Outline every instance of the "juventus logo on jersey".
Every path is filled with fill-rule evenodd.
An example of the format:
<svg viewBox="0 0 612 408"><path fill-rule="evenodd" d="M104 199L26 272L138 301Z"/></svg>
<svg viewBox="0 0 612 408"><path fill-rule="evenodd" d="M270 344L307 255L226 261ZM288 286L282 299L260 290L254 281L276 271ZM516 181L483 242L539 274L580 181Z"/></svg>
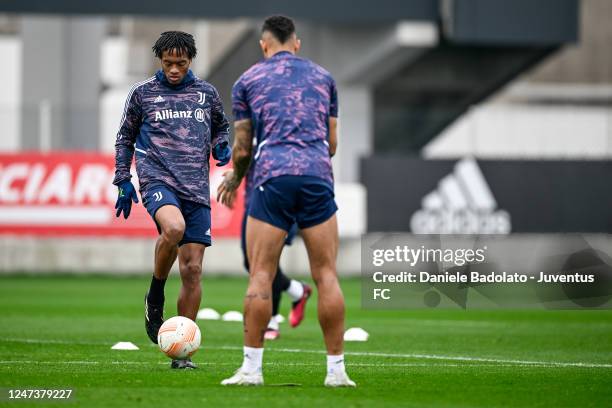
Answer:
<svg viewBox="0 0 612 408"><path fill-rule="evenodd" d="M154 193L153 196L156 202L159 202L163 197L163 195L161 191L158 191Z"/></svg>
<svg viewBox="0 0 612 408"><path fill-rule="evenodd" d="M206 95L202 92L199 91L197 92L199 96L198 102L200 105L204 104Z"/></svg>

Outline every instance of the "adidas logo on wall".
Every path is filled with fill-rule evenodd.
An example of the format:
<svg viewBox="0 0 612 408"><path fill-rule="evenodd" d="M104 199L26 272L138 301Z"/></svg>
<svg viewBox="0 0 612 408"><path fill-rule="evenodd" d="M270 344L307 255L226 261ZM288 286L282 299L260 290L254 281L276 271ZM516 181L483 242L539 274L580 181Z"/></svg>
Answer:
<svg viewBox="0 0 612 408"><path fill-rule="evenodd" d="M511 221L509 213L504 210L497 209L497 203L481 170L475 160L470 157L457 162L452 173L441 179L436 189L425 196L421 201L422 209L414 213L411 218L411 229L413 233L420 234L509 234L511 230Z"/></svg>

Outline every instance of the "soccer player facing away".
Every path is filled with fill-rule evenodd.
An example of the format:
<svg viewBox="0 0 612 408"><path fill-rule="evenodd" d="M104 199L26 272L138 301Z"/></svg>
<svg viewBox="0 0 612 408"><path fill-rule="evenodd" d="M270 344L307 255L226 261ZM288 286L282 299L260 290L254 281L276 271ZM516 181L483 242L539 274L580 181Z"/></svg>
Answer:
<svg viewBox="0 0 612 408"><path fill-rule="evenodd" d="M310 297L312 290L310 286L302 282L286 277L279 264L272 285L272 313L264 335L264 340L277 340L280 336L280 325L277 316L279 311L282 292L286 292L292 300L292 306L289 315L289 324L294 328L298 326L303 320L305 316L305 310L307 302ZM248 171L245 177L245 207L241 225L241 245L244 267L249 273L249 263L247 254L246 237L246 224L250 199L253 193L253 182L252 171ZM297 224L293 224L289 231L285 240L285 245L291 245L294 238L297 232Z"/></svg>
<svg viewBox="0 0 612 408"><path fill-rule="evenodd" d="M271 16L264 22L260 43L265 59L249 69L238 79L232 91L235 120L235 137L232 157L234 170L226 173L218 192L218 200L231 207L236 191L249 166L252 153L253 191L249 206L246 233L247 252L250 265L250 279L244 302L244 358L242 366L229 378L222 381L222 385L263 385L262 362L265 328L271 316L271 289L286 236L293 224L297 223L307 249L312 276L318 289L318 316L327 350L327 375L324 382L326 386L355 386L345 371L343 354L344 298L337 279L336 264L338 237L331 159L336 150L337 96L335 82L327 71L310 61L296 56L300 46L292 19L282 16Z"/></svg>
<svg viewBox="0 0 612 408"><path fill-rule="evenodd" d="M161 68L154 76L133 86L128 95L116 142L116 170L113 184L118 185L117 218L123 212L125 219L129 216L132 202L137 203L138 199L131 181L130 167L134 153L143 204L155 222L160 235L156 243L153 275L149 289L145 297L145 325L147 334L153 343L157 343L157 334L163 322L164 286L172 266L178 256L182 284L177 303L178 314L195 320L201 299L200 281L205 248L211 245L211 224L209 186L209 154L218 160L217 166L227 164L232 156L229 144L229 127L218 92L212 85L196 77L188 67L197 52L192 34L176 31L169 31L162 33L153 47L154 54L160 60ZM172 361L171 368L197 368L190 359Z"/></svg>

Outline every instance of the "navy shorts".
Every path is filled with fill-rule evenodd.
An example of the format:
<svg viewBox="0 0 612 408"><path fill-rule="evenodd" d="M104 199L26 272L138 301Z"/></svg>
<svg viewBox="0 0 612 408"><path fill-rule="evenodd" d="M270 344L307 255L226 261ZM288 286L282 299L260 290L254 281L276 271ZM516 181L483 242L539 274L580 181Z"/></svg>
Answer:
<svg viewBox="0 0 612 408"><path fill-rule="evenodd" d="M154 221L157 227L158 232L161 233L161 229L155 218L155 215L158 209L166 205L172 205L178 208L181 212L185 221L185 231L179 246L188 243L198 243L209 247L212 243L211 232L211 215L210 208L206 205L179 198L176 194L173 189L165 185L156 185L147 189L142 196L143 200L143 204Z"/></svg>
<svg viewBox="0 0 612 408"><path fill-rule="evenodd" d="M337 210L337 206L335 202L333 188L320 178L309 176L289 176L274 177L252 191L248 212L250 216L275 226L289 232L295 223L301 229L312 227L325 222L334 215Z"/></svg>

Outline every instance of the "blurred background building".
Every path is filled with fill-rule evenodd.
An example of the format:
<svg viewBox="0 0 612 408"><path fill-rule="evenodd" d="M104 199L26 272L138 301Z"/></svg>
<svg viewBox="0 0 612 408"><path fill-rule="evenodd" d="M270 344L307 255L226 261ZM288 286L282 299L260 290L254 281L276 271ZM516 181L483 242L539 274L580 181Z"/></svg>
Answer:
<svg viewBox="0 0 612 408"><path fill-rule="evenodd" d="M304 55L330 70L338 83L340 102L339 150L334 162L342 244L338 268L344 273L359 272L360 234L376 232L514 234L520 239L563 232L591 233L605 243L612 229L611 192L606 177L612 176L612 26L612 3L605 0L441 0L354 2L311 1L308 5L236 0L212 6L186 0L179 10L167 10L162 2L92 3L77 5L65 0L46 5L31 0L0 7L0 55L4 56L0 71L6 87L0 94L0 154L4 159L0 174L0 271L146 271L152 266L153 237L109 232L116 223L106 219L108 230L88 229L87 211L79 223L83 235L63 227L76 221L54 217L55 206L73 206L79 177L67 181L76 191L62 202L61 187L46 187L45 178L55 179L55 172L37 174L35 160L22 154L56 152L86 158L82 151L113 157L116 131L130 86L154 73L158 65L150 48L162 31L178 29L194 33L199 51L192 70L218 87L229 114L231 86L242 72L261 58L258 42L261 23L267 14L282 13L295 17ZM241 257L234 224L228 226L206 257L205 270L220 274L241 271ZM307 272L305 252L298 243L283 256L288 271ZM98 205L112 215L114 189L102 186ZM47 203L27 199L38 184L50 197ZM232 215L219 209L217 225ZM97 193L91 190L87 200L79 204L92 205ZM140 223L153 224L142 214ZM30 164L18 167L19 158Z"/></svg>

